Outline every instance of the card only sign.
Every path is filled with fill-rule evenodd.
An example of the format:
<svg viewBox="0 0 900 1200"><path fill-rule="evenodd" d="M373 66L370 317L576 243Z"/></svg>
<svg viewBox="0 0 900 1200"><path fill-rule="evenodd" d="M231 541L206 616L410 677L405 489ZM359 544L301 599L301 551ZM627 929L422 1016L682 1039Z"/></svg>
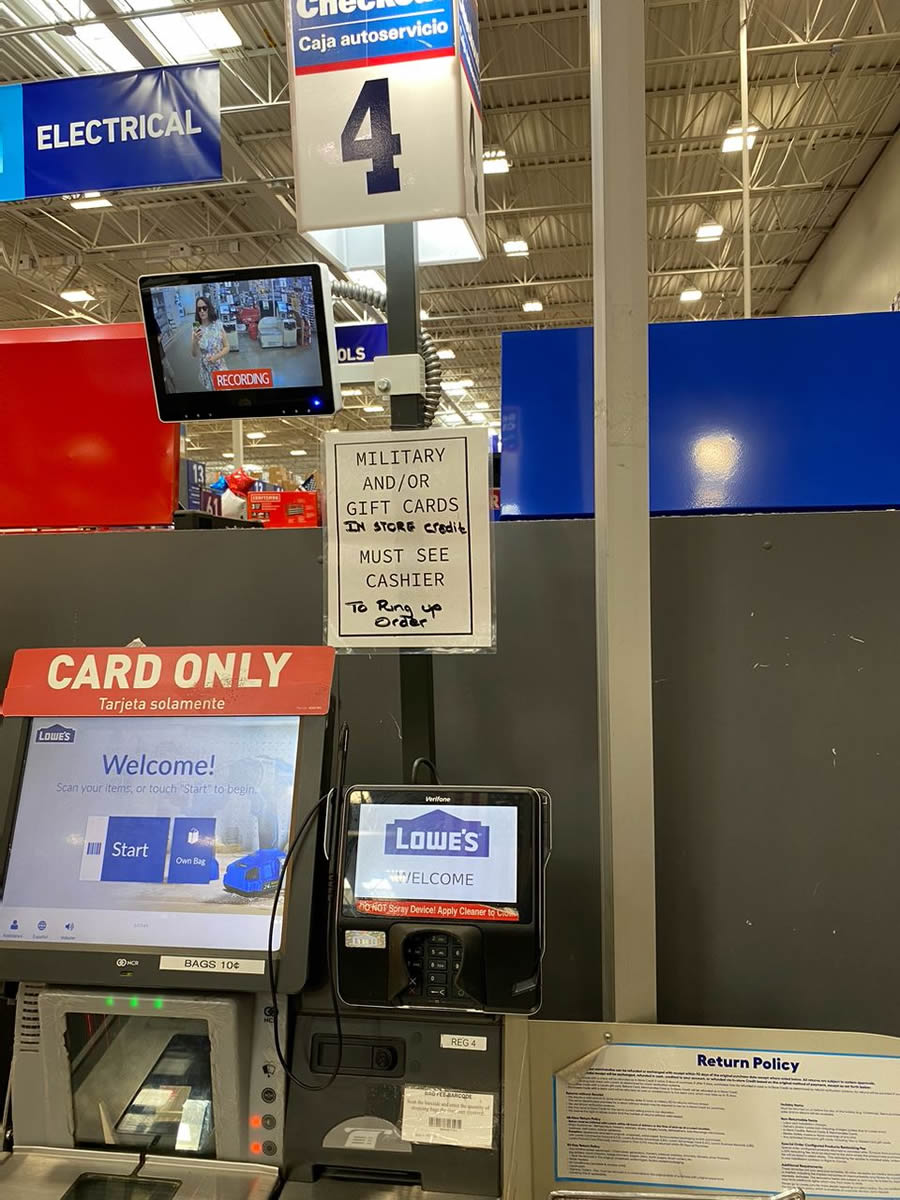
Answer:
<svg viewBox="0 0 900 1200"><path fill-rule="evenodd" d="M344 649L492 649L494 644L492 565L490 533L488 437L485 430L448 428L387 433L331 432L325 435L327 519L327 644Z"/></svg>

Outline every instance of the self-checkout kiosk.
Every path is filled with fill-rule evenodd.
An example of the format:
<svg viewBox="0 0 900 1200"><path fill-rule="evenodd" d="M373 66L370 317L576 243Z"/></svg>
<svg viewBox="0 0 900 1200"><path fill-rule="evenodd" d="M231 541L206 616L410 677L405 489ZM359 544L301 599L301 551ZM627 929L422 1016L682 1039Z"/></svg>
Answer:
<svg viewBox="0 0 900 1200"><path fill-rule="evenodd" d="M543 868L549 848L549 797L528 788L332 786L347 740L335 737L331 649L280 647L26 650L15 655L0 722L0 975L16 1005L14 1055L0 1184L3 1200L255 1200L340 1195L347 1200L404 1187L443 1195L501 1195L503 1013L528 1013L539 1007L543 920Z"/></svg>

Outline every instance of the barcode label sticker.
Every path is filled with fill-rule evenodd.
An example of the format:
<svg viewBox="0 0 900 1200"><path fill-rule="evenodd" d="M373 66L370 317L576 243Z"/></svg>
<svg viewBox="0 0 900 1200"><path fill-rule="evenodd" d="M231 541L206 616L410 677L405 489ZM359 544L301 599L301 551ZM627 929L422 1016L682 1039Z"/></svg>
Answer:
<svg viewBox="0 0 900 1200"><path fill-rule="evenodd" d="M488 1149L494 1146L494 1093L474 1093L434 1087L408 1087L404 1088L404 1098L401 1136L405 1141Z"/></svg>

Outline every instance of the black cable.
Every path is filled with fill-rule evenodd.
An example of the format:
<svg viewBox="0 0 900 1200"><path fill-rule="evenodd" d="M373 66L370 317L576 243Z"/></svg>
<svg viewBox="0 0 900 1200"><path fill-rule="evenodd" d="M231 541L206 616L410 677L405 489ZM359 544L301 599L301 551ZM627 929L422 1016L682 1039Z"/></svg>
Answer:
<svg viewBox="0 0 900 1200"><path fill-rule="evenodd" d="M410 784L417 784L417 778L420 767L427 766L431 773L433 779L433 783L437 786L441 786L436 767L432 760L426 757L419 757L414 760L411 770Z"/></svg>
<svg viewBox="0 0 900 1200"><path fill-rule="evenodd" d="M337 805L341 802L342 786L330 791L320 798L304 819L289 845L278 881L271 910L267 943L267 968L273 1020L274 1044L277 1059L289 1079L302 1089L309 1091L323 1091L332 1085L341 1070L343 1054L343 1034L333 952L333 939L337 936L336 921L332 922L334 868L330 864L328 871L326 929L326 966L337 1035L337 1058L332 1073L324 1083L313 1085L295 1076L286 1059L281 1045L274 952L274 927L284 882L291 860L318 814L331 795L335 795ZM339 735L338 781L343 784L349 743L349 728L345 723ZM330 831L326 829L326 837L330 836Z"/></svg>

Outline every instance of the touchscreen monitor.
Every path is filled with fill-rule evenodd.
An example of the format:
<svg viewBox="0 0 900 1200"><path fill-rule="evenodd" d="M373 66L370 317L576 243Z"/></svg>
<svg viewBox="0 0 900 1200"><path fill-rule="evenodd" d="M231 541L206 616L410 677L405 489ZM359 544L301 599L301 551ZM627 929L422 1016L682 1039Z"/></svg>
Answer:
<svg viewBox="0 0 900 1200"><path fill-rule="evenodd" d="M365 800L366 793L349 794L348 855L348 889L344 899L347 915L419 920L514 921L522 919L522 886L520 822L524 815L516 803L478 803L477 794L470 803L457 802L438 804Z"/></svg>
<svg viewBox="0 0 900 1200"><path fill-rule="evenodd" d="M159 415L162 421L176 421L295 415L331 415L341 406L329 276L321 264L297 265L142 277L139 281L143 314Z"/></svg>
<svg viewBox="0 0 900 1200"><path fill-rule="evenodd" d="M289 842L299 730L299 717L228 718L227 717L37 718L32 723L0 904L0 939L5 942L222 950L265 950L274 894ZM280 946L281 912L279 908L273 945Z"/></svg>

